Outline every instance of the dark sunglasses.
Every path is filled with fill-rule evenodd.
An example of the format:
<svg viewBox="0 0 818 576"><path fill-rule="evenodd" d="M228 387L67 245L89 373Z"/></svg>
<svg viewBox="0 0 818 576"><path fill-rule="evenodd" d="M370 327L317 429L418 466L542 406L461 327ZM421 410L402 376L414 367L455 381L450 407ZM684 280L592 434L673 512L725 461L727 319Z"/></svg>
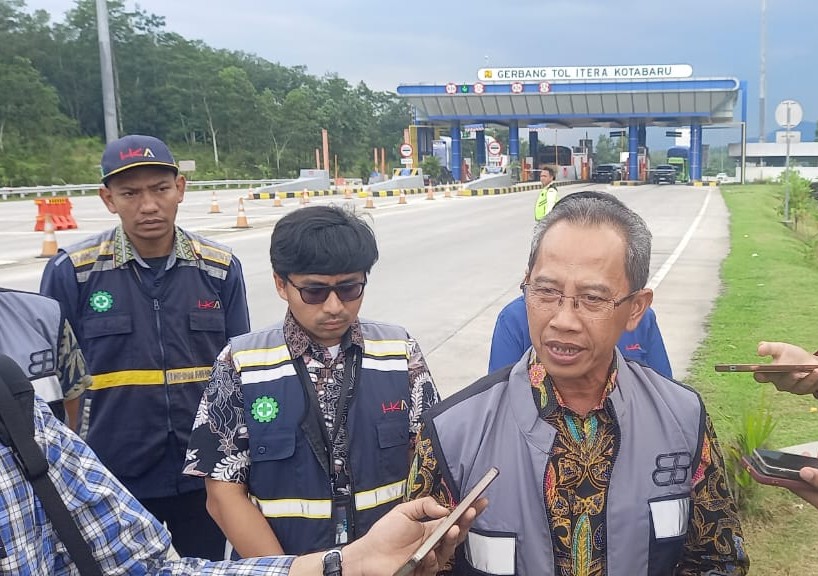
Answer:
<svg viewBox="0 0 818 576"><path fill-rule="evenodd" d="M298 286L290 280L287 281L299 291L302 301L306 304L320 304L326 301L331 292L335 292L338 298L343 302L349 302L359 299L363 293L367 281L342 283L334 285L318 285Z"/></svg>

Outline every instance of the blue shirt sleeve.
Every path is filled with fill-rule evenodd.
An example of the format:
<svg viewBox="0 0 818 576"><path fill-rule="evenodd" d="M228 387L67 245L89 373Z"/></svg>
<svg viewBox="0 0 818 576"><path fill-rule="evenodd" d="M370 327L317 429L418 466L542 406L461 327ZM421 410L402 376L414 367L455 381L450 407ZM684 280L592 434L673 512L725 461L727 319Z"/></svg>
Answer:
<svg viewBox="0 0 818 576"><path fill-rule="evenodd" d="M222 286L221 300L225 310L226 326L226 336L229 338L250 332L250 321L246 295L246 289L241 264L238 258L234 255Z"/></svg>
<svg viewBox="0 0 818 576"><path fill-rule="evenodd" d="M524 301L520 297L506 306L498 316L492 337L488 372L490 373L519 361L531 344Z"/></svg>

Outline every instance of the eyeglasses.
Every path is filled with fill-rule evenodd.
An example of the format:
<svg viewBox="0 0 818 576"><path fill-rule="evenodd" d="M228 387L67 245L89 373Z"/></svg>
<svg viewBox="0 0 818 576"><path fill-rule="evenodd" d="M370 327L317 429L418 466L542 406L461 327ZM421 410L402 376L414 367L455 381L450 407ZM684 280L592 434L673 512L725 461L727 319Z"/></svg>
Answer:
<svg viewBox="0 0 818 576"><path fill-rule="evenodd" d="M289 279L288 282L299 291L302 301L306 304L314 305L324 303L333 291L342 302L349 302L359 299L363 293L367 281L342 283L334 285L318 285L298 286Z"/></svg>
<svg viewBox="0 0 818 576"><path fill-rule="evenodd" d="M525 297L532 306L538 309L546 311L554 311L561 307L565 299L573 299L573 308L578 315L589 319L607 319L611 318L615 309L642 291L636 290L620 299L606 298L590 294L582 294L574 296L569 296L558 290L549 288L534 287L527 283L521 284L525 289Z"/></svg>

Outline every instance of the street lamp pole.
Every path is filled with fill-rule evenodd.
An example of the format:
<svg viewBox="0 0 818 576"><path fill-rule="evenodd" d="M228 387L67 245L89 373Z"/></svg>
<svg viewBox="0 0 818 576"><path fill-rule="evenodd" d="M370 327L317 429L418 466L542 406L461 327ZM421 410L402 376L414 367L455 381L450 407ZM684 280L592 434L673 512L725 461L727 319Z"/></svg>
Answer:
<svg viewBox="0 0 818 576"><path fill-rule="evenodd" d="M765 113L767 105L767 0L761 0L761 71L759 79L758 96L758 142L764 142L765 118Z"/></svg>
<svg viewBox="0 0 818 576"><path fill-rule="evenodd" d="M118 138L118 128L111 46L107 4L107 0L96 0L97 25L100 59L104 120L106 142L110 143Z"/></svg>

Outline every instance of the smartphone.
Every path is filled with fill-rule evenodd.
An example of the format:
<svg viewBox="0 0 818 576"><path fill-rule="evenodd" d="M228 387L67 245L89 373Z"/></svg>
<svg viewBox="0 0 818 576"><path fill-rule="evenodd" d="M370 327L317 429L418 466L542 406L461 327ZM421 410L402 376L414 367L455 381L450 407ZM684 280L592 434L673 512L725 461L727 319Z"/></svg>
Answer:
<svg viewBox="0 0 818 576"><path fill-rule="evenodd" d="M809 484L800 479L800 476L796 479L768 474L762 469L760 464L752 457L743 456L741 460L743 466L754 480L761 484L779 487L790 488L795 489L814 488Z"/></svg>
<svg viewBox="0 0 818 576"><path fill-rule="evenodd" d="M715 364L715 371L720 372L749 372L772 373L809 372L818 369L818 365L804 365L782 364Z"/></svg>
<svg viewBox="0 0 818 576"><path fill-rule="evenodd" d="M418 549L400 569L394 573L394 576L409 576L428 554L437 546L448 531L474 503L495 479L500 471L495 467L491 467L458 505L443 521L421 545Z"/></svg>
<svg viewBox="0 0 818 576"><path fill-rule="evenodd" d="M760 469L770 476L781 476L796 479L800 478L799 474L799 470L804 467L809 467L818 468L818 458L811 457L777 451L761 449L756 449L753 453L753 459L760 465Z"/></svg>

